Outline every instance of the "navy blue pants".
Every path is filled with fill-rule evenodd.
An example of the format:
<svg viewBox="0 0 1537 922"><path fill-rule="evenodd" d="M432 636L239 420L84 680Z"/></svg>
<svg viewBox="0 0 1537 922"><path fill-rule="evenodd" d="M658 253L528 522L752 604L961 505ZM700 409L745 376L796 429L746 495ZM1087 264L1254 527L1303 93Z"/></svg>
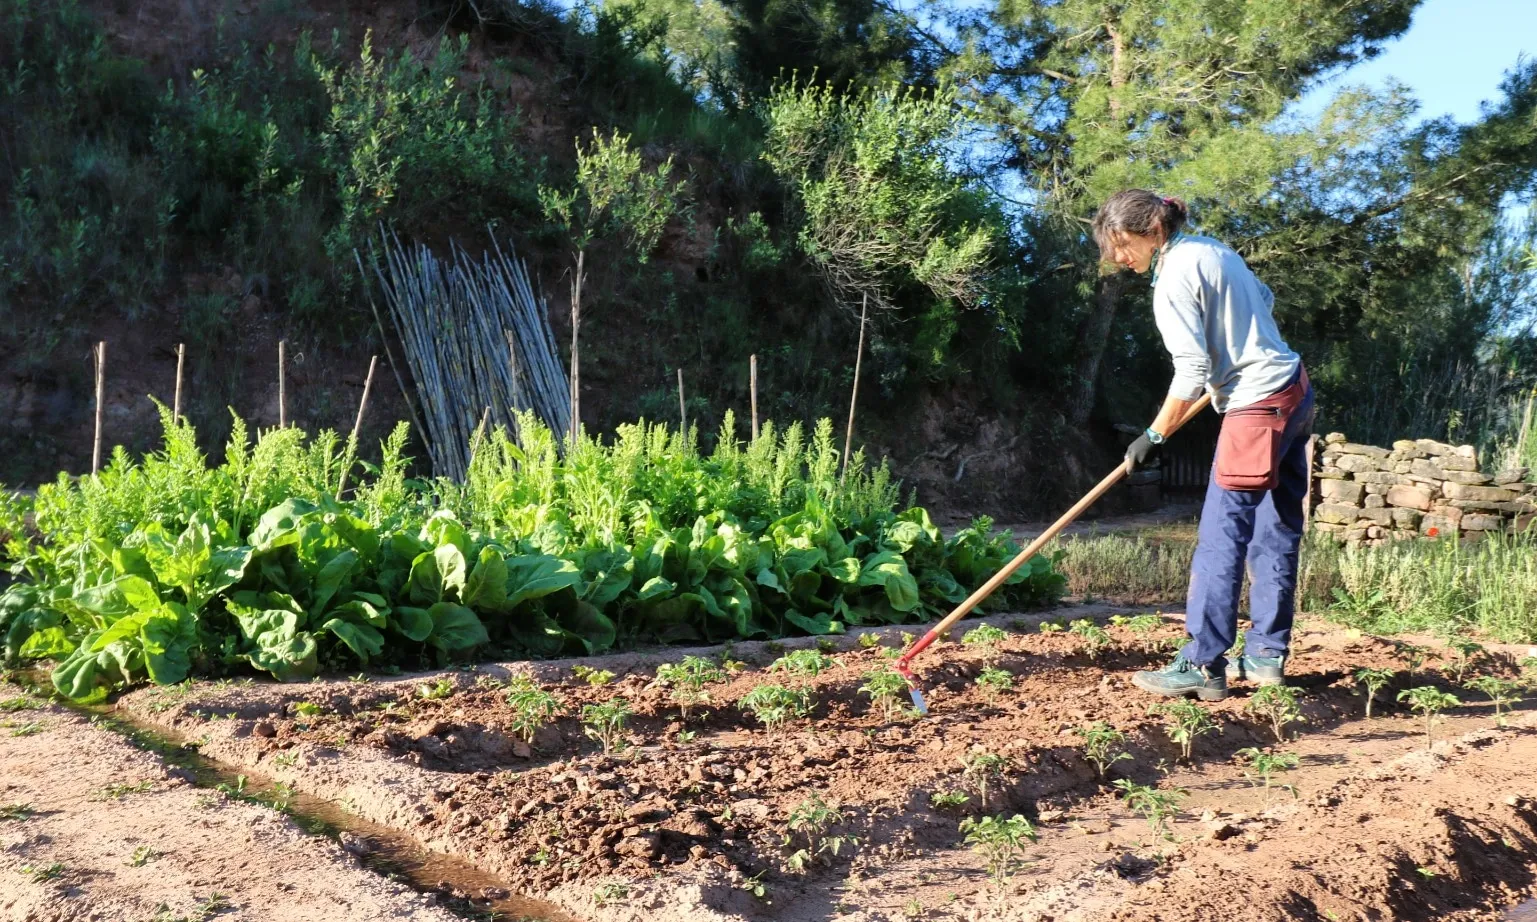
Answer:
<svg viewBox="0 0 1537 922"><path fill-rule="evenodd" d="M1278 485L1272 490L1228 490L1218 484L1214 467L1202 510L1187 602L1186 627L1192 638L1182 651L1187 661L1220 670L1226 667L1225 653L1236 643L1238 610L1246 562L1251 575L1250 610L1252 627L1246 634L1245 653L1256 656L1278 656L1287 653L1294 620L1299 548L1305 525L1303 507L1308 481L1306 451L1313 416L1314 400L1311 386L1283 429Z"/></svg>

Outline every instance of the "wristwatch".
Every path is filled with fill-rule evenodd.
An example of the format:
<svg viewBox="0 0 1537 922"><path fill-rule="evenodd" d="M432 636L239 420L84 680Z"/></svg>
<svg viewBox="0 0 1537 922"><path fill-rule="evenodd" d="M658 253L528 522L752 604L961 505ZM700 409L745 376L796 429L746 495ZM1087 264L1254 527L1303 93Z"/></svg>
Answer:
<svg viewBox="0 0 1537 922"><path fill-rule="evenodd" d="M1145 434L1151 444L1156 445L1162 445L1166 440L1164 435L1149 427L1145 430Z"/></svg>

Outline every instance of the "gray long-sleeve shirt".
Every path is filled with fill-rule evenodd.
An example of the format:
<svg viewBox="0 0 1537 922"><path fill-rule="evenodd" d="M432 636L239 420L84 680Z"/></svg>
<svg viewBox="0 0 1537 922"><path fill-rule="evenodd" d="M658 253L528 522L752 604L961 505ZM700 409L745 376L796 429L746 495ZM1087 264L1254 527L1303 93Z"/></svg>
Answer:
<svg viewBox="0 0 1537 922"><path fill-rule="evenodd" d="M1173 357L1175 372L1168 394L1186 400L1196 400L1204 387L1211 392L1215 409L1220 413L1253 404L1286 387L1302 360L1281 338L1272 313L1273 295L1235 251L1213 238L1185 234L1171 242L1160 258L1154 288L1154 317L1166 347Z"/></svg>

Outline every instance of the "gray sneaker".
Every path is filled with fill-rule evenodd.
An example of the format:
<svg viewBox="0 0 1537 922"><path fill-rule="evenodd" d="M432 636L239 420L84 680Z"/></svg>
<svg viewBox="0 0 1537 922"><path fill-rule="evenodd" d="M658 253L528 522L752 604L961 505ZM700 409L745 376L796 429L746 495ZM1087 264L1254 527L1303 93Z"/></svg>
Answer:
<svg viewBox="0 0 1537 922"><path fill-rule="evenodd" d="M1261 686L1284 684L1284 670L1285 656L1266 657L1244 654L1229 659L1226 671L1227 681L1252 681Z"/></svg>

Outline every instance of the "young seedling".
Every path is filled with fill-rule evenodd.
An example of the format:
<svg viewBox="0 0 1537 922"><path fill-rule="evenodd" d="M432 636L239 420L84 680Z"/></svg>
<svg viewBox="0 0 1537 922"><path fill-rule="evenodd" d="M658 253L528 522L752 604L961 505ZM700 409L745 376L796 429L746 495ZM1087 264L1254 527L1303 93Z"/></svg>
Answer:
<svg viewBox="0 0 1537 922"><path fill-rule="evenodd" d="M995 785L1001 787L1002 780L1009 765L1009 760L1004 756L983 751L979 751L961 758L963 769L963 782L977 792L981 806L986 809L989 789Z"/></svg>
<svg viewBox="0 0 1537 922"><path fill-rule="evenodd" d="M930 795L931 805L937 808L959 808L965 805L969 800L969 796L961 791L950 791L946 792L935 792Z"/></svg>
<svg viewBox="0 0 1537 922"><path fill-rule="evenodd" d="M795 805L788 818L787 827L789 831L783 838L785 847L793 847L795 835L803 836L806 847L795 850L787 860L788 867L797 872L803 871L807 864L814 861L824 854L838 855L845 844L857 844L857 840L847 836L827 836L827 832L831 827L842 823L845 817L834 805L830 805L817 793Z"/></svg>
<svg viewBox="0 0 1537 922"><path fill-rule="evenodd" d="M865 684L860 687L859 692L870 697L872 706L880 706L883 720L889 723L895 716L903 711L903 703L907 696L909 687L906 679L899 673L888 666L879 666L865 673Z"/></svg>
<svg viewBox="0 0 1537 922"><path fill-rule="evenodd" d="M632 713L625 699L616 697L600 705L587 704L582 707L581 718L585 734L600 743L603 753L608 754L623 746L624 726Z"/></svg>
<svg viewBox="0 0 1537 922"><path fill-rule="evenodd" d="M865 632L860 634L857 640L858 645L863 649L870 649L880 645L880 639L878 635L872 632Z"/></svg>
<svg viewBox="0 0 1537 922"><path fill-rule="evenodd" d="M1519 666L1521 673L1521 680L1523 684L1529 687L1537 686L1537 655L1530 655L1521 659Z"/></svg>
<svg viewBox="0 0 1537 922"><path fill-rule="evenodd" d="M775 684L764 684L753 689L739 700L739 706L752 712L770 733L778 733L790 720L807 714L812 709L808 693L802 689L791 689Z"/></svg>
<svg viewBox="0 0 1537 922"><path fill-rule="evenodd" d="M982 690L984 696L989 703L996 703L1000 695L1012 688L1014 676L1005 670L996 668L985 668L978 676L975 681Z"/></svg>
<svg viewBox="0 0 1537 922"><path fill-rule="evenodd" d="M1181 747L1181 758L1189 763L1195 739L1216 729L1215 722L1206 710L1187 698L1176 701L1154 705L1148 713L1165 716L1165 731L1170 739Z"/></svg>
<svg viewBox="0 0 1537 922"><path fill-rule="evenodd" d="M1456 682L1464 685L1466 673L1485 652L1483 646L1466 638L1454 638L1447 641L1447 646L1454 654L1453 661L1446 667L1447 671L1454 673Z"/></svg>
<svg viewBox="0 0 1537 922"><path fill-rule="evenodd" d="M1407 663L1409 676L1412 678L1415 673L1419 671L1426 660L1430 651L1425 647L1406 642L1398 643L1397 653Z"/></svg>
<svg viewBox="0 0 1537 922"><path fill-rule="evenodd" d="M1279 753L1270 753L1255 747L1249 747L1236 752L1237 757L1249 760L1249 769L1243 773L1255 786L1263 786L1267 797L1272 787L1272 779L1278 773L1296 768L1300 761L1296 754L1287 752ZM1298 793L1293 785L1280 785L1282 789L1290 790L1295 798Z"/></svg>
<svg viewBox="0 0 1537 922"><path fill-rule="evenodd" d="M615 678L615 674L611 671L594 669L587 666L578 664L572 667L572 673L575 678L592 686L602 686L607 684Z"/></svg>
<svg viewBox="0 0 1537 922"><path fill-rule="evenodd" d="M43 867L23 866L20 870L23 874L27 874L33 882L40 883L58 879L65 873L66 867L61 863L55 862Z"/></svg>
<svg viewBox="0 0 1537 922"><path fill-rule="evenodd" d="M782 672L798 680L802 687L808 686L820 673L831 669L837 661L815 649L803 649L792 652L780 657L770 664L769 672Z"/></svg>
<svg viewBox="0 0 1537 922"><path fill-rule="evenodd" d="M1101 626L1090 619L1076 619L1070 623L1069 631L1083 639L1086 651L1092 659L1096 659L1113 644L1113 637Z"/></svg>
<svg viewBox="0 0 1537 922"><path fill-rule="evenodd" d="M134 867L141 867L153 860L160 857L160 853L156 851L148 845L141 845L135 849L131 856L126 862L127 866Z"/></svg>
<svg viewBox="0 0 1537 922"><path fill-rule="evenodd" d="M1155 655L1160 652L1162 644L1154 635L1162 625L1162 618L1157 614L1144 614L1127 619L1124 626L1139 639L1139 644L1144 654Z"/></svg>
<svg viewBox="0 0 1537 922"><path fill-rule="evenodd" d="M965 836L965 843L985 858L994 881L1002 890L1011 874L1015 857L1024 853L1025 843L1037 841L1037 834L1034 826L1023 816L1017 814L1008 818L1002 816L968 817L961 821L959 829Z"/></svg>
<svg viewBox="0 0 1537 922"><path fill-rule="evenodd" d="M1246 710L1270 722L1278 742L1285 742L1285 725L1294 722L1303 722L1298 700L1298 689L1283 685L1271 685L1258 688L1246 705Z"/></svg>
<svg viewBox="0 0 1537 922"><path fill-rule="evenodd" d="M1467 683L1466 687L1484 694L1494 702L1497 727L1506 725L1505 713L1516 703L1520 703L1519 684L1514 680L1488 675L1475 678Z"/></svg>
<svg viewBox="0 0 1537 922"><path fill-rule="evenodd" d="M451 697L455 689L455 685L451 678L446 676L438 679L435 683L423 684L418 687L418 697L427 700L441 700Z"/></svg>
<svg viewBox="0 0 1537 922"><path fill-rule="evenodd" d="M1096 721L1085 726L1074 728L1074 733L1085 741L1085 757L1095 765L1100 779L1104 778L1109 768L1119 761L1133 759L1123 748L1127 738L1124 732L1103 721Z"/></svg>
<svg viewBox="0 0 1537 922"><path fill-rule="evenodd" d="M28 819L35 811L30 803L10 803L0 805L0 821L22 821Z"/></svg>
<svg viewBox="0 0 1537 922"><path fill-rule="evenodd" d="M973 647L979 651L985 668L995 667L1001 654L1001 646L1008 636L1006 632L992 625L984 624L970 630L963 635L962 644Z"/></svg>
<svg viewBox="0 0 1537 922"><path fill-rule="evenodd" d="M1187 792L1178 788L1163 791L1149 785L1138 784L1127 779L1121 779L1115 782L1115 787L1121 791L1128 808L1144 817L1160 837L1173 841L1169 821L1179 814L1179 806Z"/></svg>
<svg viewBox="0 0 1537 922"><path fill-rule="evenodd" d="M536 733L563 710L563 704L556 696L540 688L530 676L519 674L508 682L506 700L513 713L509 727L531 747Z"/></svg>
<svg viewBox="0 0 1537 922"><path fill-rule="evenodd" d="M1354 678L1366 691L1366 704L1365 715L1368 720L1372 719L1373 702L1379 691L1393 680L1397 674L1392 670L1367 668L1363 667L1354 672Z"/></svg>
<svg viewBox="0 0 1537 922"><path fill-rule="evenodd" d="M1426 722L1427 748L1433 747L1433 728L1443 710L1461 703L1458 698L1433 686L1423 686L1400 691L1396 699L1400 701L1407 701L1411 709L1423 716Z"/></svg>
<svg viewBox="0 0 1537 922"><path fill-rule="evenodd" d="M1044 634L1059 633L1068 629L1064 618L1043 620L1038 626L1038 632Z"/></svg>
<svg viewBox="0 0 1537 922"><path fill-rule="evenodd" d="M679 707L684 721L688 721L690 708L710 703L709 695L702 688L708 682L721 681L726 677L723 671L714 661L694 656L685 656L679 664L665 664L658 668L656 677L659 682L671 687L670 697Z"/></svg>

